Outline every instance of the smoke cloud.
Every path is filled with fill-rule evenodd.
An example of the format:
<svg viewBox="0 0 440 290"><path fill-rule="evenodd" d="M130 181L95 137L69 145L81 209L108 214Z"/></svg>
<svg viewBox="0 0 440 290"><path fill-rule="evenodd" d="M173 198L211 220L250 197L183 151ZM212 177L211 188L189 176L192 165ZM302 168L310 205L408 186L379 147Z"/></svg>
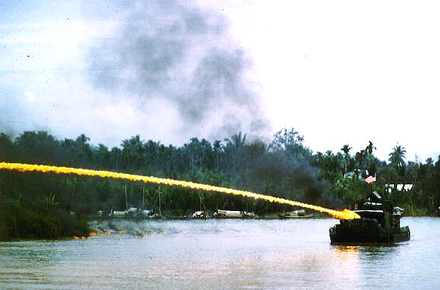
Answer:
<svg viewBox="0 0 440 290"><path fill-rule="evenodd" d="M300 198L307 202L318 204L329 204L326 195L330 185L325 181L321 181L318 179L319 173L318 169L311 167L309 163L305 160L300 160L301 158L293 157L282 151L274 151L258 162L253 167L253 178L258 179L263 179L275 184L284 184L286 188L290 188L293 192L282 192L278 194L289 199L296 199Z"/></svg>
<svg viewBox="0 0 440 290"><path fill-rule="evenodd" d="M254 89L255 84L250 76L252 63L238 43L230 37L228 24L224 16L219 13L199 7L189 1L151 1L137 2L124 8L124 17L114 36L95 41L89 51L90 77L95 87L117 98L128 98L136 101L141 113L155 107L168 109L156 111L156 118L167 119L171 111L179 118L175 122L174 127L183 134L213 138L224 138L240 131L246 132L252 135L260 135L269 131L269 122L265 117L263 99Z"/></svg>
<svg viewBox="0 0 440 290"><path fill-rule="evenodd" d="M138 134L143 138L180 145L194 137L220 140L241 131L251 137L258 136L268 137L272 131L265 115L263 98L258 92L258 85L252 76L253 64L247 53L233 37L226 16L220 10L204 7L202 2L168 0L170 1L74 0L69 4L51 4L28 17L17 18L15 23L1 26L0 61L3 66L0 72L0 131L16 136L27 130L44 130L60 138L75 138L81 134L87 135L94 144L102 143L108 146L118 146L122 140Z"/></svg>

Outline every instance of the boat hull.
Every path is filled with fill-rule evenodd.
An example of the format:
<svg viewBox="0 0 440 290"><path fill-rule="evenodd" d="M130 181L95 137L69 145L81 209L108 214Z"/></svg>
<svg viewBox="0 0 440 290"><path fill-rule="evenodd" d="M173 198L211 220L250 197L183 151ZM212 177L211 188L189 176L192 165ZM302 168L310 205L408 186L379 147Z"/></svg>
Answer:
<svg viewBox="0 0 440 290"><path fill-rule="evenodd" d="M357 219L355 220L342 220L341 223L330 228L330 236L331 244L348 244L352 245L363 244L390 244L402 242L410 240L410 232L409 227L387 228L383 227L374 219Z"/></svg>

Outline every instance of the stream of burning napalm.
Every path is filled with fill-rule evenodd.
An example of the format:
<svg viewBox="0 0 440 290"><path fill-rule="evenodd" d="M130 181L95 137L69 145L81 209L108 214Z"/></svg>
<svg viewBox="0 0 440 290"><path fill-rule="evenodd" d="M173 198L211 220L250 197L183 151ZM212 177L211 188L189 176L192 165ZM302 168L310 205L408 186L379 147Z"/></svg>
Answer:
<svg viewBox="0 0 440 290"><path fill-rule="evenodd" d="M209 191L225 194L239 196L256 199L299 207L310 209L316 211L325 213L336 219L356 219L361 217L356 213L346 209L342 211L334 210L318 206L271 196L240 190L203 184L185 181L147 176L136 175L106 171L77 168L63 167L43 165L37 165L17 163L12 163L0 162L0 170L6 170L24 172L40 172L45 173L68 174L87 176L128 180L136 182L141 182L159 184L163 184L171 186L177 186L196 190Z"/></svg>

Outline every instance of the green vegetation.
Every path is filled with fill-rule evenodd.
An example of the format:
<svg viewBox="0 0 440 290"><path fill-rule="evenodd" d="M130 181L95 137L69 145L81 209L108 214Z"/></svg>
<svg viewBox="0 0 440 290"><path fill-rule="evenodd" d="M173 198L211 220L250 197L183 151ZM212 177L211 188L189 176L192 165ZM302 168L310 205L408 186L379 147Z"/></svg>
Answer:
<svg viewBox="0 0 440 290"><path fill-rule="evenodd" d="M371 141L362 151L351 154L349 144L344 145L339 152L314 153L303 145L303 138L293 129L285 129L275 134L273 140L268 144L258 140L248 141L245 134L238 133L223 141L217 140L212 143L204 139L193 138L182 146L165 145L151 140L143 141L138 135L122 141L121 146L110 149L104 145L92 146L85 134L73 139L58 140L46 132L25 132L14 139L0 132L0 161L67 166L156 176L197 182L252 191L339 209L350 207L354 201L364 197L373 190L389 196L409 214L416 215L434 214L440 203L440 158L435 164L431 158L424 163L405 162L405 150L401 145L393 148L388 161L382 161L374 156L375 147ZM179 188L96 178L35 173L4 172L0 173L0 239L15 238L51 238L88 234L87 220L99 211L126 210L128 206L149 209L161 214L171 216L189 214L197 210L215 211L219 209L243 210L261 215L271 214L291 209L285 206L212 193L208 193ZM415 184L409 192L400 192L396 184ZM370 185L364 181L367 170L369 175L376 174L378 180ZM385 188L387 183L392 185L390 189Z"/></svg>

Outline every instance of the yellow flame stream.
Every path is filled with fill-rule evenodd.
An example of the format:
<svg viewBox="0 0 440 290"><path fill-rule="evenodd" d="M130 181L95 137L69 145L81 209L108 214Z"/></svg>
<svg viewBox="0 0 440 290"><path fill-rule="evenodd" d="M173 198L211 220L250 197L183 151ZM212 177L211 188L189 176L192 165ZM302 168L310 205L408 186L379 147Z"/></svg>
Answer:
<svg viewBox="0 0 440 290"><path fill-rule="evenodd" d="M338 219L357 219L361 217L358 214L352 211L346 209L342 211L333 210L322 207L276 197L245 191L197 183L149 176L136 175L106 171L76 168L42 165L38 165L15 163L0 162L0 170L7 170L23 172L37 172L63 174L71 174L87 176L96 176L106 178L123 179L133 181L141 181L147 183L165 184L172 186L177 186L199 190L210 191L227 194L263 200L283 204L305 208L329 214L331 217Z"/></svg>

